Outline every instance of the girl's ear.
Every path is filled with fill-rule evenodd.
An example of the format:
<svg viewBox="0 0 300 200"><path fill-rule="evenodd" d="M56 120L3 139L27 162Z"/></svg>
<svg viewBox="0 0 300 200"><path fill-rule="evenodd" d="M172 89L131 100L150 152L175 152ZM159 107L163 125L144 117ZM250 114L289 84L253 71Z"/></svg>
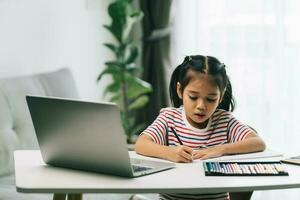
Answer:
<svg viewBox="0 0 300 200"><path fill-rule="evenodd" d="M182 99L182 92L181 85L178 81L177 84L177 94L180 99Z"/></svg>

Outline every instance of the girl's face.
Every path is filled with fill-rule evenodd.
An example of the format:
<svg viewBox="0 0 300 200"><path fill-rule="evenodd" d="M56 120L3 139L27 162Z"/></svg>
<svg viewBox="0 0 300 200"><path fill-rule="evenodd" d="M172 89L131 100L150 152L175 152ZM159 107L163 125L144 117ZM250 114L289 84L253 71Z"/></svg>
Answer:
<svg viewBox="0 0 300 200"><path fill-rule="evenodd" d="M194 127L202 129L206 127L209 119L214 112L221 101L221 94L220 90L217 85L213 81L212 76L207 74L190 71L188 74L192 78L182 92L181 86L179 82L177 84L177 92L178 96L182 99L186 117L189 123Z"/></svg>

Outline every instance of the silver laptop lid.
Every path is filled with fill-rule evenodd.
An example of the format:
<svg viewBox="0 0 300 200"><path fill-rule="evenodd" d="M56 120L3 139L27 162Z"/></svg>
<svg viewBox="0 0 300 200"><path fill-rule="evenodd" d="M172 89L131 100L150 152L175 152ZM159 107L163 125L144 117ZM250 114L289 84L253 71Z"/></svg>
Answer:
<svg viewBox="0 0 300 200"><path fill-rule="evenodd" d="M121 125L120 114L118 107L114 104L110 103L105 103L85 102L76 100L48 97L26 96L27 102L43 158L45 163L56 166L78 169L123 176L132 177L133 175L126 143L126 138Z"/></svg>

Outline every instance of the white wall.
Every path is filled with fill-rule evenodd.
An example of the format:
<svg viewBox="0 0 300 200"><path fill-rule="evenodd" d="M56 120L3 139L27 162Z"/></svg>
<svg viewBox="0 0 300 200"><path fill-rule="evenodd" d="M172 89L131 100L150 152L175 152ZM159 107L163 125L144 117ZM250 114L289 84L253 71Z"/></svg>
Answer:
<svg viewBox="0 0 300 200"><path fill-rule="evenodd" d="M112 40L110 34L103 28L102 24L108 24L110 19L106 11L109 0L8 0L0 0L0 78L4 77L24 75L41 72L52 71L65 66L69 67L72 71L81 97L85 99L97 100L101 99L103 87L96 83L96 77L103 68L103 63L109 59L112 55L101 43ZM105 84L105 80L100 83Z"/></svg>

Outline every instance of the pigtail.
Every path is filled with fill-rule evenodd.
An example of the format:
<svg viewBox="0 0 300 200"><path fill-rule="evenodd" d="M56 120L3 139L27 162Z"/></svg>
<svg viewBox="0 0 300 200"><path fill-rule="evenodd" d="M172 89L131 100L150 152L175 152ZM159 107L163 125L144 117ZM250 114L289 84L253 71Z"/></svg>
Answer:
<svg viewBox="0 0 300 200"><path fill-rule="evenodd" d="M234 111L235 107L235 100L232 94L232 88L229 78L227 81L227 84L223 98L221 102L218 107L220 109L221 109L228 111L232 111L230 112Z"/></svg>
<svg viewBox="0 0 300 200"><path fill-rule="evenodd" d="M179 77L181 70L182 65L179 65L173 72L171 78L169 86L169 91L170 99L174 107L180 107L182 105L182 101L179 97L177 93L177 82L179 81Z"/></svg>

